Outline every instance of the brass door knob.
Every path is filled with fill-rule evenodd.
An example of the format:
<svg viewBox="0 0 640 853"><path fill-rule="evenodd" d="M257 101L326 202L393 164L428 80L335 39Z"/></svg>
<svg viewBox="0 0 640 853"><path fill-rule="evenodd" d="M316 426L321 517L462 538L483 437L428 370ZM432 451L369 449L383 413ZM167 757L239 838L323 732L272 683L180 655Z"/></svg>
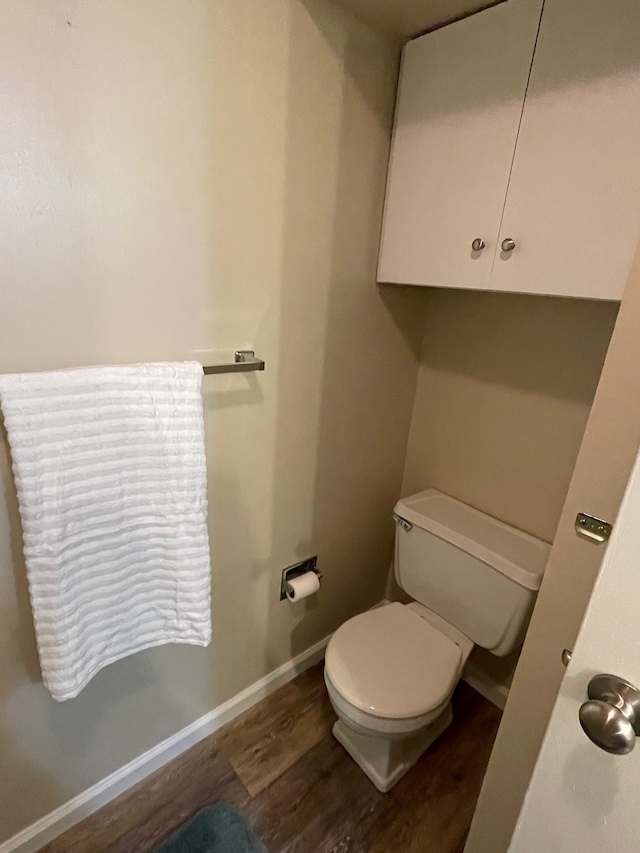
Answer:
<svg viewBox="0 0 640 853"><path fill-rule="evenodd" d="M516 245L514 240L511 238L505 238L501 244L501 248L503 252L510 252L514 250Z"/></svg>
<svg viewBox="0 0 640 853"><path fill-rule="evenodd" d="M475 238L472 242L472 250L476 252L480 251L485 248L485 242L480 238Z"/></svg>

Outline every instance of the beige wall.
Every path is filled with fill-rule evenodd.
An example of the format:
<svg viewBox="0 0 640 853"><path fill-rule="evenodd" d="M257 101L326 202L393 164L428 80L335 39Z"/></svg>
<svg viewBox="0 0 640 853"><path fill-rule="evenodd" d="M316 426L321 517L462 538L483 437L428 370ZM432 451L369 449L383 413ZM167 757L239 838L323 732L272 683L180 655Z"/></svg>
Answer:
<svg viewBox="0 0 640 853"><path fill-rule="evenodd" d="M428 297L426 326L402 492L406 495L432 486L485 512L549 542L553 540L616 317L617 303L497 293L431 290Z"/></svg>
<svg viewBox="0 0 640 853"><path fill-rule="evenodd" d="M640 443L640 257L639 252L625 293L561 517L546 573L513 682L464 853L506 853L550 715L565 671L560 660L561 650L573 648L605 548L578 537L573 529L576 512L584 511L614 522Z"/></svg>
<svg viewBox="0 0 640 853"><path fill-rule="evenodd" d="M383 596L393 536L390 511L400 490L420 345L422 292L375 288L375 265L398 56L380 38L324 0L100 0L7 0L0 6L0 219L0 371L36 370L75 365L198 357L205 362L226 358L238 347L250 345L267 361L263 376L210 377L204 380L213 579L214 642L208 650L170 645L134 656L105 669L74 701L53 703L40 682L6 441L2 440L0 513L0 842L246 687ZM282 567L317 552L325 581L316 599L295 607L277 600Z"/></svg>

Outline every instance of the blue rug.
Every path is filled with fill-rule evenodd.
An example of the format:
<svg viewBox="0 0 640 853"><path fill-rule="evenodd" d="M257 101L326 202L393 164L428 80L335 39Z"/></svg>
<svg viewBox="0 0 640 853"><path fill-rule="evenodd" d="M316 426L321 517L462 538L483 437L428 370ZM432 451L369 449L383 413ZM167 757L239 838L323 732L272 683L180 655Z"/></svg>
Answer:
<svg viewBox="0 0 640 853"><path fill-rule="evenodd" d="M242 813L232 805L223 802L205 807L184 824L156 849L155 853L268 853L266 848L259 839Z"/></svg>

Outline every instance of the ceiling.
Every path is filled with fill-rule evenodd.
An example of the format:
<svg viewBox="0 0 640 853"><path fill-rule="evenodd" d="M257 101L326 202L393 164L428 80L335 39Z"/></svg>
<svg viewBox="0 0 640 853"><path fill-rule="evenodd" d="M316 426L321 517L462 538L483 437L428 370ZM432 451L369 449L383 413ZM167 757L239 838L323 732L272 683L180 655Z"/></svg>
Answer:
<svg viewBox="0 0 640 853"><path fill-rule="evenodd" d="M339 4L361 19L366 21L393 38L405 38L424 30L463 16L493 4L490 0L338 0Z"/></svg>

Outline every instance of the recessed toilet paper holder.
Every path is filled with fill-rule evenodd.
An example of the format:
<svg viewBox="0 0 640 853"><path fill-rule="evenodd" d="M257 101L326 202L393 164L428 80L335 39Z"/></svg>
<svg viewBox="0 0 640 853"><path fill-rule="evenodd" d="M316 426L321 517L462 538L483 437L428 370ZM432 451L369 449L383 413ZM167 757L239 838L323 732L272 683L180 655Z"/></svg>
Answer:
<svg viewBox="0 0 640 853"><path fill-rule="evenodd" d="M317 568L317 554L299 563L284 569L282 573L280 596L281 601L287 599L286 586L288 582L312 570L317 575L319 580L322 579L322 574Z"/></svg>

